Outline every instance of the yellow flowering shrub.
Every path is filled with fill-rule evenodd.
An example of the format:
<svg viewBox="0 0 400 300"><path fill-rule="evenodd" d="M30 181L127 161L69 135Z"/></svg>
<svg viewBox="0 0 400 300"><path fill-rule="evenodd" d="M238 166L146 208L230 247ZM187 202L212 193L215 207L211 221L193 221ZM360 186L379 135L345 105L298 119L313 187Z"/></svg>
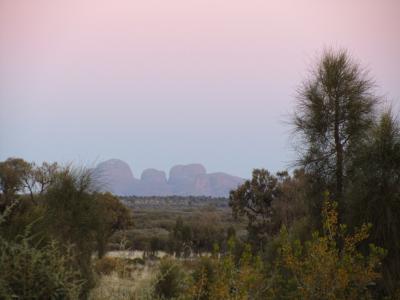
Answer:
<svg viewBox="0 0 400 300"><path fill-rule="evenodd" d="M259 257L251 255L251 249L249 245L246 246L239 261L236 262L233 254L234 241L230 240L229 245L230 251L223 256L215 255L209 258L203 258L194 273L194 280L191 289L191 299L199 299L203 300L214 299L238 300L251 299L262 299L261 294L265 285L265 277L262 272L262 263Z"/></svg>
<svg viewBox="0 0 400 300"><path fill-rule="evenodd" d="M292 281L295 292L292 297L299 299L367 299L371 297L369 289L380 277L379 269L380 263L385 254L384 250L371 244L369 255L364 255L358 251L357 246L368 238L371 225L364 225L352 234L348 234L345 225L338 224L337 204L329 200L327 196L323 206L323 234L314 233L311 240L302 244L298 241L291 243L286 229L282 230L283 241L280 251L280 257L276 263L285 270L288 280Z"/></svg>

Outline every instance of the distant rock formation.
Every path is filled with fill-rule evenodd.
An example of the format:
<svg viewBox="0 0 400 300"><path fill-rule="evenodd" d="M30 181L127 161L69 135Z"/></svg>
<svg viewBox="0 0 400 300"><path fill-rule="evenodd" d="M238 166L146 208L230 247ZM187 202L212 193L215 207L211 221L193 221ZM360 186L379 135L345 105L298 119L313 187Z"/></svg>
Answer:
<svg viewBox="0 0 400 300"><path fill-rule="evenodd" d="M142 172L141 179L143 182L147 182L161 184L167 184L166 172L154 169L147 169Z"/></svg>
<svg viewBox="0 0 400 300"><path fill-rule="evenodd" d="M218 196L227 196L232 188L235 188L244 182L244 179L224 173L220 172L216 173L207 174L207 179L208 189L213 195Z"/></svg>
<svg viewBox="0 0 400 300"><path fill-rule="evenodd" d="M172 187L172 191L174 195L206 195L204 194L198 194L203 191L196 191L195 186L196 188L196 182L199 177L206 174L206 169L200 164L191 164L189 165L178 165L171 168L168 183Z"/></svg>
<svg viewBox="0 0 400 300"><path fill-rule="evenodd" d="M172 194L172 190L167 181L166 172L154 169L147 169L142 172L140 183L136 190L134 191L134 195L143 196L157 196L170 195Z"/></svg>
<svg viewBox="0 0 400 300"><path fill-rule="evenodd" d="M164 171L153 169L147 169L142 172L140 180L135 178L128 164L121 160L116 159L112 159L101 163L93 170L94 177L100 184L101 189L105 191L109 191L117 195L126 196L132 195L139 196L169 196L173 195L186 196L200 196L227 197L230 190L234 189L239 185L243 183L244 179L224 173L213 173L207 174L206 170L202 164L177 165L171 168L168 180Z"/></svg>
<svg viewBox="0 0 400 300"><path fill-rule="evenodd" d="M122 160L116 159L110 159L97 165L93 172L93 175L97 183L102 190L106 190L118 195L129 195L135 192L135 188L138 180L134 178L133 174L128 164Z"/></svg>

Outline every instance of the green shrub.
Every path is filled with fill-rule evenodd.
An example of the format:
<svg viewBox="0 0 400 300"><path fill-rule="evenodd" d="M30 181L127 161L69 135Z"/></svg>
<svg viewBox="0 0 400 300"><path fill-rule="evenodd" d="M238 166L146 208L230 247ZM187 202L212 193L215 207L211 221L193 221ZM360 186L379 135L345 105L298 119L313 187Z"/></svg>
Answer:
<svg viewBox="0 0 400 300"><path fill-rule="evenodd" d="M184 289L184 284L185 274L181 266L178 261L168 258L166 258L161 260L155 282L154 287L156 296L162 299L169 299L178 297L182 293Z"/></svg>
<svg viewBox="0 0 400 300"><path fill-rule="evenodd" d="M73 258L70 252L61 253L57 244L53 242L42 248L36 248L31 246L29 240L26 236L18 240L10 242L0 238L0 299L78 299L83 282L80 278L80 274L74 271L72 262Z"/></svg>

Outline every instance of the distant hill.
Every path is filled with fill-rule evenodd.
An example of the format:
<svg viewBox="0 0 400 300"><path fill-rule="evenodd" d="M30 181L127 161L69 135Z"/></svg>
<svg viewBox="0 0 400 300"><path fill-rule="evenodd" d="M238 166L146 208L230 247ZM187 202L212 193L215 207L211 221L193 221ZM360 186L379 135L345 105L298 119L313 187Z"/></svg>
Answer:
<svg viewBox="0 0 400 300"><path fill-rule="evenodd" d="M142 172L140 179L135 178L132 171L127 163L118 159L111 159L100 163L93 170L93 174L101 189L105 191L109 191L117 195L124 196L169 196L173 195L182 196L199 196L222 197L227 197L230 190L234 189L239 185L244 182L244 179L221 172L215 173L207 173L203 165L199 164L179 165L172 167L167 179L166 172L154 169L147 169Z"/></svg>

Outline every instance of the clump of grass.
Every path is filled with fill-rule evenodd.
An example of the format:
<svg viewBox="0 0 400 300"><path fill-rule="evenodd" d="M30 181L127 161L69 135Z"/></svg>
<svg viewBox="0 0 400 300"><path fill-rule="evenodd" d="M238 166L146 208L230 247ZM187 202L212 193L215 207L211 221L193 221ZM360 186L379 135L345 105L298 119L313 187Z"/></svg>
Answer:
<svg viewBox="0 0 400 300"><path fill-rule="evenodd" d="M121 278L115 271L110 274L101 276L96 287L92 290L89 299L94 300L109 300L107 299L124 300L135 299L134 295L135 291L135 287L132 281L132 279L128 278Z"/></svg>
<svg viewBox="0 0 400 300"><path fill-rule="evenodd" d="M154 292L154 288L155 276L157 268L153 262L144 264L146 265L139 264L132 260L116 258L111 258L117 262L114 270L107 274L101 275L95 288L91 292L89 299L92 300L104 300L108 299L125 300L151 300L155 299Z"/></svg>

